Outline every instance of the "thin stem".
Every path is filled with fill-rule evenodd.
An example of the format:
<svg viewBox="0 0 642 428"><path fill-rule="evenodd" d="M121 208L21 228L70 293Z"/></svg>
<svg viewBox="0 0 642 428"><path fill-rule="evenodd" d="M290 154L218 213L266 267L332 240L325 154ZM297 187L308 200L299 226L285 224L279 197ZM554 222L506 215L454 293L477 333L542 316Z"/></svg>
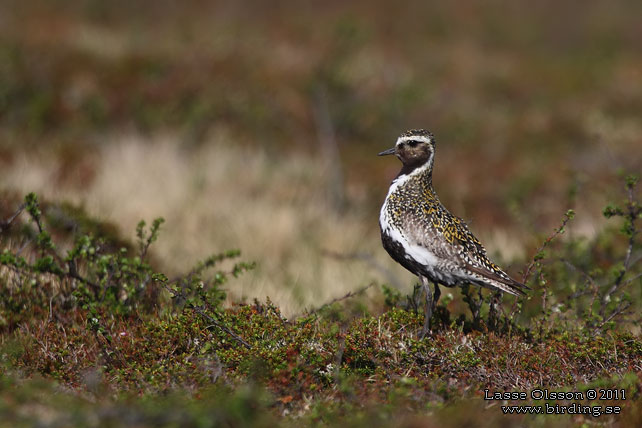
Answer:
<svg viewBox="0 0 642 428"><path fill-rule="evenodd" d="M0 222L0 233L1 233L9 229L12 223L22 212L26 206L25 202L18 207L18 208L8 219L2 222Z"/></svg>

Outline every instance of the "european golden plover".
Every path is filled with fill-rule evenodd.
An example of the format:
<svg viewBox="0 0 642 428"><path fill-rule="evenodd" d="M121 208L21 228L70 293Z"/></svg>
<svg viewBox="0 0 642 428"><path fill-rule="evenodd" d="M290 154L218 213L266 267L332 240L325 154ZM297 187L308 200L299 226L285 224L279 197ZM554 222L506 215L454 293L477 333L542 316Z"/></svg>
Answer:
<svg viewBox="0 0 642 428"><path fill-rule="evenodd" d="M379 156L394 154L403 164L398 176L393 180L380 213L380 226L383 246L392 258L420 278L426 296L425 321L421 334L422 338L429 330L432 313L440 295L439 284L449 287L465 284L473 284L515 295L523 295L526 286L512 279L501 269L487 258L486 251L478 239L472 234L464 221L450 213L441 203L432 185L432 175L435 151L435 140L433 135L425 130L411 130L401 134L393 148L380 152ZM429 285L430 281L434 283L434 297Z"/></svg>

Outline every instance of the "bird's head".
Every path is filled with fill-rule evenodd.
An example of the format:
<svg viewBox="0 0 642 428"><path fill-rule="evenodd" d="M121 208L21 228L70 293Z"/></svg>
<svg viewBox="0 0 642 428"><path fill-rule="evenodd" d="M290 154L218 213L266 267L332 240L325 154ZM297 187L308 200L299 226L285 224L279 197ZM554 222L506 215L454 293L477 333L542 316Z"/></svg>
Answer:
<svg viewBox="0 0 642 428"><path fill-rule="evenodd" d="M419 168L426 169L431 173L435 149L435 140L433 135L428 131L421 129L416 130L410 130L405 132L399 136L394 147L379 153L379 156L391 155L394 154L404 164L400 175L408 174Z"/></svg>

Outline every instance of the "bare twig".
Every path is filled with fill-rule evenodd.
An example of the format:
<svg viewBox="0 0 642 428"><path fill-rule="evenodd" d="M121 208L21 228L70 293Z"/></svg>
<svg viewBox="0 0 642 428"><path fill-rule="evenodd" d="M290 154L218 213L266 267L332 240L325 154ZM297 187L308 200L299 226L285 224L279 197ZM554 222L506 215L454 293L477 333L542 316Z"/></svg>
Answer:
<svg viewBox="0 0 642 428"><path fill-rule="evenodd" d="M490 330L497 331L499 324L499 318L498 314L500 306L501 291L497 291L490 296L488 318L488 326Z"/></svg>
<svg viewBox="0 0 642 428"><path fill-rule="evenodd" d="M471 288L469 284L467 284L463 286L462 285L461 290L463 297L464 302L466 302L470 310L473 317L473 324L476 328L480 325L479 323L481 319L480 312L483 302L483 296L481 291L481 287L477 288L478 294L475 298L474 292Z"/></svg>
<svg viewBox="0 0 642 428"><path fill-rule="evenodd" d="M209 322L227 334L239 343L248 349L252 349L252 346L240 336L235 333L230 329L218 320L213 317L201 306L195 305L191 303L188 303L188 307L193 310L202 317ZM182 291L178 292L169 287L166 283L162 283L163 286L173 297L177 297L184 301L187 301L187 297Z"/></svg>
<svg viewBox="0 0 642 428"><path fill-rule="evenodd" d="M597 334L605 325L616 317L623 313L627 309L632 305L629 301L622 301L613 311L609 316L600 323L601 324L594 329L594 334Z"/></svg>
<svg viewBox="0 0 642 428"><path fill-rule="evenodd" d="M577 272L581 274L587 281L588 282L595 287L598 287L593 277L589 274L577 266L567 259L561 258L563 259L560 259L565 265Z"/></svg>
<svg viewBox="0 0 642 428"><path fill-rule="evenodd" d="M80 281L82 283L91 287L92 291L94 292L94 296L98 297L98 293L100 290L100 286L97 284L83 277L78 273L76 264L74 260L68 260L68 271L64 273L68 278Z"/></svg>
<svg viewBox="0 0 642 428"><path fill-rule="evenodd" d="M623 287L642 277L642 273L640 273L630 278L623 283L622 286Z"/></svg>
<svg viewBox="0 0 642 428"><path fill-rule="evenodd" d="M618 274L613 284L605 294L602 299L602 303L600 309L600 315L604 316L608 304L611 299L611 296L629 281L623 282L623 280L630 267L631 259L635 242L635 238L637 234L634 224L637 219L639 208L636 208L633 192L633 186L627 186L627 211L624 216L630 221L633 226L633 229L629 235L628 243L625 258L623 263L623 267Z"/></svg>
<svg viewBox="0 0 642 428"><path fill-rule="evenodd" d="M567 224L574 216L574 210L569 209L564 215L561 225L557 228L546 238L542 244L535 252L535 253L522 277L522 283L525 284L529 281L536 267L541 266L544 256L543 252L552 242L557 236L563 233ZM542 285L543 292L542 293L542 302L543 312L546 312L547 298L548 300L547 289ZM518 300L515 300L511 308L511 318L514 316L518 308ZM539 276L540 280L544 283L544 276L540 269Z"/></svg>
<svg viewBox="0 0 642 428"><path fill-rule="evenodd" d="M583 270L578 267L567 259L561 259L562 262L570 268L577 272L581 274L591 286L591 289L585 288L578 290L570 295L564 300L564 304L565 304L577 298L588 294L593 292L593 300L589 306L591 308L599 292L599 285L595 282L594 278Z"/></svg>
<svg viewBox="0 0 642 428"><path fill-rule="evenodd" d="M252 349L252 346L241 337L235 333L221 322L217 320L206 312L202 307L191 304L188 306L201 316L218 328L229 335L235 340L248 349Z"/></svg>
<svg viewBox="0 0 642 428"><path fill-rule="evenodd" d="M554 229L553 233L547 237L540 247L536 250L535 255L529 264L522 278L522 283L526 284L531 275L533 270L537 263L541 258L539 257L546 247L559 235L564 232L566 224L573 218L574 214L572 210L568 210L565 214L564 218L560 226L556 229Z"/></svg>
<svg viewBox="0 0 642 428"><path fill-rule="evenodd" d="M12 222L20 215L26 206L25 202L18 207L18 208L7 220L0 222L0 233L1 233L7 230L11 227Z"/></svg>

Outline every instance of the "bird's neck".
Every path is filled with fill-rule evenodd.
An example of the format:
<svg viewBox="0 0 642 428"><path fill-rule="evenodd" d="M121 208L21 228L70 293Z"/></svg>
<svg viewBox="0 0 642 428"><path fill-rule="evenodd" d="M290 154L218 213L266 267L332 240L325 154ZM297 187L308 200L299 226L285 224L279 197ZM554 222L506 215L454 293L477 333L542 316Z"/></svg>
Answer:
<svg viewBox="0 0 642 428"><path fill-rule="evenodd" d="M423 186L432 187L432 166L429 161L425 163L420 165L404 164L402 168L397 177L397 180L410 181L415 183L419 183Z"/></svg>

